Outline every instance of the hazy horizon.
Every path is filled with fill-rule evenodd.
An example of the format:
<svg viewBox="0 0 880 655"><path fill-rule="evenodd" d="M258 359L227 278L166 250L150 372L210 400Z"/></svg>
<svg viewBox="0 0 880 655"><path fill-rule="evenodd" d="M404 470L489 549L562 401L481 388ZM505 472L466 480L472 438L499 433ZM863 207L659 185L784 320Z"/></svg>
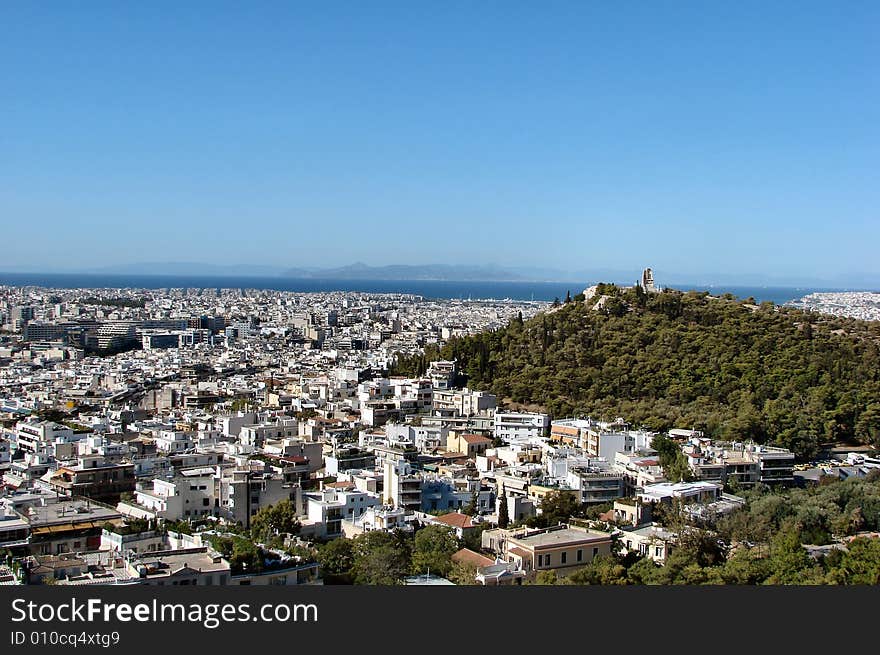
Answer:
<svg viewBox="0 0 880 655"><path fill-rule="evenodd" d="M341 273L333 275L334 269L348 269L351 265L300 268L282 266L221 264L202 262L139 262L120 265L73 269L51 269L28 266L10 267L0 266L0 274L99 277L189 277L212 278L269 278L347 280L394 280L407 281L448 279L441 275L431 276L419 271L417 276L409 277L400 273L393 277L374 277L370 275L360 278ZM658 286L686 285L803 288L814 287L819 288L865 290L880 288L880 275L854 273L829 278L805 277L769 276L754 272L737 274L718 272L680 273L652 268ZM644 269L590 269L571 271L499 265L492 264L480 267L466 266L450 266L451 280L481 282L533 282L564 283L594 282L633 283ZM458 274L477 269L495 273L496 277ZM399 264L370 266L373 273ZM439 264L426 262L424 267L429 269ZM417 270L423 266L412 266Z"/></svg>

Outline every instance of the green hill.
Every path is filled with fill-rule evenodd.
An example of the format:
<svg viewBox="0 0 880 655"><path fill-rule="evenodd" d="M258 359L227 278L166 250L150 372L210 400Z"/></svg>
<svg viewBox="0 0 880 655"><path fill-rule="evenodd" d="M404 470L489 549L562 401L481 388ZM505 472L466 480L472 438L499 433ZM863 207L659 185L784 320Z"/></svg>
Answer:
<svg viewBox="0 0 880 655"><path fill-rule="evenodd" d="M823 442L856 442L880 445L880 324L826 316L764 303L759 306L729 295L719 298L704 293L669 290L656 294L601 284L598 293L586 302L578 299L542 313L527 322L515 319L504 329L449 341L440 352L428 352L415 366L437 357L458 359L470 387L492 390L504 403L541 405L556 418L575 414L611 418L620 416L653 429L693 427L716 437L753 440L787 446L802 456L814 455Z"/></svg>

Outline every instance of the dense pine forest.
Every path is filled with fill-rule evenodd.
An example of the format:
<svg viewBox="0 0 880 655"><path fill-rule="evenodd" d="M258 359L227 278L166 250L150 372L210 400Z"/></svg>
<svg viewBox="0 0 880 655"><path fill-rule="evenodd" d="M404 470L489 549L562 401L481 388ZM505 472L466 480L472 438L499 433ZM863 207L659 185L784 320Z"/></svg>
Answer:
<svg viewBox="0 0 880 655"><path fill-rule="evenodd" d="M580 295L558 304L528 321L514 320L503 329L450 340L442 349L428 349L424 355L399 360L397 373L419 374L432 359L457 359L464 384L494 392L504 405L541 407L555 418L577 415L611 418L619 417L654 430L682 427L704 430L708 436L729 439L747 439L789 447L801 457L813 457L824 443L867 443L880 447L880 324L827 316L730 296L714 297L705 292L664 291L648 294L637 287L625 289L603 283L590 299Z"/></svg>

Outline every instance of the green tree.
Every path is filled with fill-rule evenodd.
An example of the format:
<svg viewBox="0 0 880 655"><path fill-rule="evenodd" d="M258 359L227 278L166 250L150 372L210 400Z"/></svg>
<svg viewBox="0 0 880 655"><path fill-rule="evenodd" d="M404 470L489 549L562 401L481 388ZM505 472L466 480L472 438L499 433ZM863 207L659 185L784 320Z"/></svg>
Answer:
<svg viewBox="0 0 880 655"><path fill-rule="evenodd" d="M330 541L319 548L317 560L325 577L340 578L348 576L355 564L355 553L354 544L352 540L344 538L339 538Z"/></svg>
<svg viewBox="0 0 880 655"><path fill-rule="evenodd" d="M557 585L566 584L563 578L560 578L554 570L541 570L536 573L535 578L532 584L537 585Z"/></svg>
<svg viewBox="0 0 880 655"><path fill-rule="evenodd" d="M582 513L583 507L579 500L574 492L566 490L548 492L542 499L540 503L541 514L540 518L542 523L547 526L551 526L567 522L571 517L578 516Z"/></svg>
<svg viewBox="0 0 880 655"><path fill-rule="evenodd" d="M601 556L596 558L584 567L572 573L568 578L572 584L585 585L627 585L627 570L614 556Z"/></svg>
<svg viewBox="0 0 880 655"><path fill-rule="evenodd" d="M411 551L405 535L380 531L372 531L356 536L353 541L354 564L351 570L355 584L368 585L401 585L411 569Z"/></svg>
<svg viewBox="0 0 880 655"><path fill-rule="evenodd" d="M477 516L479 513L479 494L475 491L472 495L468 505L464 508L462 513L466 514L470 516Z"/></svg>
<svg viewBox="0 0 880 655"><path fill-rule="evenodd" d="M831 568L828 575L829 580L836 584L865 585L880 585L880 540L864 537L859 537L849 542L846 550L840 558L839 563Z"/></svg>
<svg viewBox="0 0 880 655"><path fill-rule="evenodd" d="M643 557L631 565L627 570L627 578L630 583L647 585L652 584L660 584L658 579L662 568L658 565L649 557Z"/></svg>
<svg viewBox="0 0 880 655"><path fill-rule="evenodd" d="M802 581L809 570L813 568L814 562L803 547L801 543L800 533L793 522L789 522L772 538L769 561L769 566L771 574L766 581L771 584L796 584Z"/></svg>
<svg viewBox="0 0 880 655"><path fill-rule="evenodd" d="M448 579L457 585L464 586L477 585L476 577L478 570L477 566L473 564L465 562L454 562L448 575Z"/></svg>
<svg viewBox="0 0 880 655"><path fill-rule="evenodd" d="M251 533L255 541L267 542L277 535L286 534L298 534L301 525L298 519L294 505L290 500L286 499L273 505L261 508L251 520Z"/></svg>
<svg viewBox="0 0 880 655"><path fill-rule="evenodd" d="M498 521L498 526L501 528L507 528L509 524L508 501L505 493L502 493L499 500Z"/></svg>
<svg viewBox="0 0 880 655"><path fill-rule="evenodd" d="M260 573L264 567L264 560L258 547L251 540L236 535L231 537L215 537L211 540L212 546L230 562L230 568L233 574L252 573Z"/></svg>
<svg viewBox="0 0 880 655"><path fill-rule="evenodd" d="M658 452L660 460L660 464L664 471L664 475L668 480L676 482L681 481L688 481L692 479L692 473L688 464L687 459L677 442L664 435L660 434L652 438L651 447Z"/></svg>
<svg viewBox="0 0 880 655"><path fill-rule="evenodd" d="M459 550L460 546L454 533L449 527L438 525L430 525L416 531L414 547L412 558L412 571L417 574L431 572L443 576L447 576L452 568L452 555Z"/></svg>

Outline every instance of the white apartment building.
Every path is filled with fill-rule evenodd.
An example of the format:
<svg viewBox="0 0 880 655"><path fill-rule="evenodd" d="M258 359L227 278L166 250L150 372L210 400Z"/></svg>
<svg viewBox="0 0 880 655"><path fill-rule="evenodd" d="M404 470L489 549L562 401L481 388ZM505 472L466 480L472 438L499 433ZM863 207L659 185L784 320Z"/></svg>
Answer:
<svg viewBox="0 0 880 655"><path fill-rule="evenodd" d="M378 494L357 490L353 486L342 489L334 488L328 488L316 493L305 494L307 522L303 525L314 532L315 536L326 538L335 538L343 535L342 520L354 521L362 517L369 508L381 505L381 501Z"/></svg>
<svg viewBox="0 0 880 655"><path fill-rule="evenodd" d="M493 394L483 391L475 391L465 388L461 390L434 390L433 399L433 408L440 410L448 410L456 412L460 416L469 416L494 410L497 406L497 399Z"/></svg>
<svg viewBox="0 0 880 655"><path fill-rule="evenodd" d="M173 480L153 479L151 490L136 490L135 497L137 504L155 513L157 517L173 521L180 520L195 520L216 514L215 471L214 467L202 467L181 470Z"/></svg>
<svg viewBox="0 0 880 655"><path fill-rule="evenodd" d="M382 531L405 530L412 530L412 524L406 521L408 514L402 508L392 508L388 506L374 506L366 509L362 515L352 520L344 519L342 523L342 528L346 538L351 538L365 532L378 530Z"/></svg>
<svg viewBox="0 0 880 655"><path fill-rule="evenodd" d="M286 439L295 438L299 436L299 427L296 419L291 418L282 420L276 423L265 423L242 426L239 431L238 438L242 444L258 448L262 447L268 439Z"/></svg>
<svg viewBox="0 0 880 655"><path fill-rule="evenodd" d="M69 427L50 421L25 421L16 423L15 435L16 450L20 450L32 452L40 452L56 443L73 443L87 436L90 433L76 433Z"/></svg>
<svg viewBox="0 0 880 655"><path fill-rule="evenodd" d="M496 412L494 416L493 435L496 439L500 439L506 443L524 443L533 438L540 438L546 435L551 422L548 414L534 413L508 412Z"/></svg>
<svg viewBox="0 0 880 655"><path fill-rule="evenodd" d="M669 503L673 501L709 503L715 502L721 498L723 486L719 483L703 481L666 483L665 482L646 486L637 494L637 498L644 503L660 502Z"/></svg>
<svg viewBox="0 0 880 655"><path fill-rule="evenodd" d="M170 430L160 430L154 438L158 452L169 454L181 453L195 449L194 434L189 432Z"/></svg>

